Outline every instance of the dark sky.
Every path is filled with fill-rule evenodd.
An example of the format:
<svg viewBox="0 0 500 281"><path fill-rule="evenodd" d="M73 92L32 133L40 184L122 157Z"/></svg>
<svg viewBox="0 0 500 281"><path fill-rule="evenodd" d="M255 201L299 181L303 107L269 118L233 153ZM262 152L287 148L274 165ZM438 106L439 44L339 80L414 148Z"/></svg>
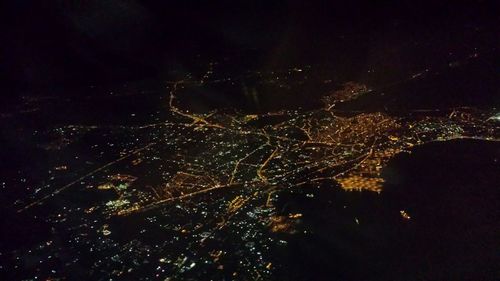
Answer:
<svg viewBox="0 0 500 281"><path fill-rule="evenodd" d="M2 34L2 76L8 78L4 86L10 89L39 89L45 87L69 86L74 87L92 84L114 84L143 79L167 79L172 71L180 68L189 70L213 59L228 57L242 58L234 61L242 67L277 68L305 64L327 63L335 66L336 70L354 76L370 67L390 68L396 71L409 67L423 67L427 63L450 60L450 56L466 54L478 49L489 53L498 45L499 17L493 1L469 1L463 5L451 4L435 1L399 1L395 4L382 4L377 1L366 3L351 1L188 1L154 1L108 0L71 1L55 0L51 1L7 1Z"/></svg>

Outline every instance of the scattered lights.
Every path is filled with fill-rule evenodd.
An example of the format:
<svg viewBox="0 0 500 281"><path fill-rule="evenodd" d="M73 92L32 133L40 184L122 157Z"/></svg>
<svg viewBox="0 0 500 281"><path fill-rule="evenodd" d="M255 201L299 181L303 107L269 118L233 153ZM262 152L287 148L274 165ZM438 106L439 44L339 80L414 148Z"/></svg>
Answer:
<svg viewBox="0 0 500 281"><path fill-rule="evenodd" d="M410 220L411 218L409 214L404 210L401 210L400 213L401 217L406 220Z"/></svg>
<svg viewBox="0 0 500 281"><path fill-rule="evenodd" d="M488 120L496 121L500 121L500 113L497 113L497 114L488 118Z"/></svg>
<svg viewBox="0 0 500 281"><path fill-rule="evenodd" d="M70 225L68 244L94 256L91 272L108 272L110 277L122 276L126 279L137 272L154 271L160 280L200 279L204 272L217 272L224 276L228 274L246 280L267 279L277 266L265 258L274 246L287 247L286 236L312 232L303 226L308 216L298 212L282 213L275 205L281 192L311 187L315 190L324 183L334 183L344 190L382 192L384 187L382 170L392 157L415 146L433 141L467 137L490 138L498 139L498 129L485 120L500 121L500 114L488 118L484 113L462 108L427 115L415 112L403 118L380 113L341 112L336 109L336 105L371 92L371 88L351 81L324 99L325 107L311 112L286 111L256 115L211 113L197 114L176 107L177 96L180 92L212 83L232 83L232 78L214 78L216 63L202 77L170 83L169 107L171 115L157 123L135 126L100 127L96 126L69 126L55 130L56 140L43 147L48 150L62 150L73 144L81 144L93 138L103 138L103 143L89 145L101 166L56 190L51 184L31 192L45 194L55 191L25 208L33 206L71 189L78 196L94 191L93 201L62 211L63 215L50 217L55 224ZM38 249L54 256L61 251L57 242L51 240ZM284 83L292 79L277 73L263 77L273 83ZM303 194L312 205L320 197L308 188ZM52 176L71 171L66 164L52 168ZM287 75L299 76L308 72L305 67L286 70ZM404 209L399 213L404 220L412 219ZM67 262L69 267L78 265L79 258ZM417 73L413 80L425 73ZM154 233L161 233L160 237L154 237ZM354 218L356 225L361 220ZM71 170L78 168L70 164Z"/></svg>

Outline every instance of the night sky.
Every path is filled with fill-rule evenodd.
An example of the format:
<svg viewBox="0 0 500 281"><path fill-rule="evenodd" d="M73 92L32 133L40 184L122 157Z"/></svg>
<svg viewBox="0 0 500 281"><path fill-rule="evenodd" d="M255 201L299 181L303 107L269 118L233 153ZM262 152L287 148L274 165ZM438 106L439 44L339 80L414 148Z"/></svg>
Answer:
<svg viewBox="0 0 500 281"><path fill-rule="evenodd" d="M304 64L327 63L347 80L362 79L367 69L384 69L385 76L423 67L439 62L445 63L477 50L490 54L498 44L498 16L493 1L469 1L465 4L451 4L440 1L396 1L396 4L352 1L249 1L211 1L205 4L198 1L129 1L108 0L100 1L7 1L2 36L2 70L8 82L2 84L13 94L16 90L67 87L79 87L98 84L116 84L150 78L167 81L174 71L180 69L191 71L203 62L226 57L236 57L241 69L269 69Z"/></svg>

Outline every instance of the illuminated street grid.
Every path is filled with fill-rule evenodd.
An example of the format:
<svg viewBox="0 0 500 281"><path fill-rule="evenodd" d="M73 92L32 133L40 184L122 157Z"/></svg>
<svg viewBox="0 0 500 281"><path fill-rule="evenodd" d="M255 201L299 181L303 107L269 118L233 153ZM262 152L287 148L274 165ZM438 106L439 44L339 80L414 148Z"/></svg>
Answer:
<svg viewBox="0 0 500 281"><path fill-rule="evenodd" d="M337 109L337 105L373 93L367 86L351 82L326 97L324 108L312 111L285 111L254 115L213 112L196 114L182 108L178 102L193 89L209 83L227 83L231 80L211 79L212 67L200 81L189 78L169 83L165 101L171 113L169 120L138 126L67 126L55 129L63 140L47 148L57 153L65 153L65 149L83 138L99 140L94 143L86 142L89 151L97 151L103 158L94 161L104 163L92 170L73 173L71 179L61 177L43 185L33 193L24 205L18 203L20 212L36 214L38 209L57 201L62 202L47 220L54 225L54 235L63 230L69 232L64 241L46 241L28 252L38 257L40 264L53 265L54 271L47 271L47 265L34 275L55 280L84 267L88 275L99 278L146 280L177 280L181 279L218 280L224 277L240 280L270 279L276 266L271 260L272 249L287 246L286 237L294 234L303 215L299 213L283 213L273 205L283 190L310 188L329 181L348 191L382 192L384 181L380 173L390 159L398 153L411 152L412 147L431 142L463 138L499 140L500 130L493 113L470 108L457 108L433 112L421 111L410 112L405 116L393 116L380 112L370 113L348 112ZM18 257L12 266L21 270L24 262ZM68 169L61 165L52 172L59 175ZM60 265L63 254L72 258ZM402 218L410 219L411 214L401 211Z"/></svg>

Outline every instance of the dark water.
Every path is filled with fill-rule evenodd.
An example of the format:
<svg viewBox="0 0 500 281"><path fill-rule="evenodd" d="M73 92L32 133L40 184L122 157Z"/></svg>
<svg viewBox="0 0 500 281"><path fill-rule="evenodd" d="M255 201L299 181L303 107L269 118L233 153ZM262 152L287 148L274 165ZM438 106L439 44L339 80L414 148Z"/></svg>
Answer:
<svg viewBox="0 0 500 281"><path fill-rule="evenodd" d="M303 191L315 196L311 198L296 194L284 195L282 205L284 210L304 213L303 226L308 232L290 241L289 247L277 256L287 264L278 272L282 280L495 280L499 273L497 262L500 243L497 234L499 213L498 204L500 193L497 186L500 150L497 144L485 142L467 141L451 141L443 143L434 143L415 149L411 155L400 155L390 162L384 172L387 181L381 194L367 193L347 193L328 185ZM404 209L411 217L410 221L403 219L398 213ZM352 218L357 218L359 223Z"/></svg>

